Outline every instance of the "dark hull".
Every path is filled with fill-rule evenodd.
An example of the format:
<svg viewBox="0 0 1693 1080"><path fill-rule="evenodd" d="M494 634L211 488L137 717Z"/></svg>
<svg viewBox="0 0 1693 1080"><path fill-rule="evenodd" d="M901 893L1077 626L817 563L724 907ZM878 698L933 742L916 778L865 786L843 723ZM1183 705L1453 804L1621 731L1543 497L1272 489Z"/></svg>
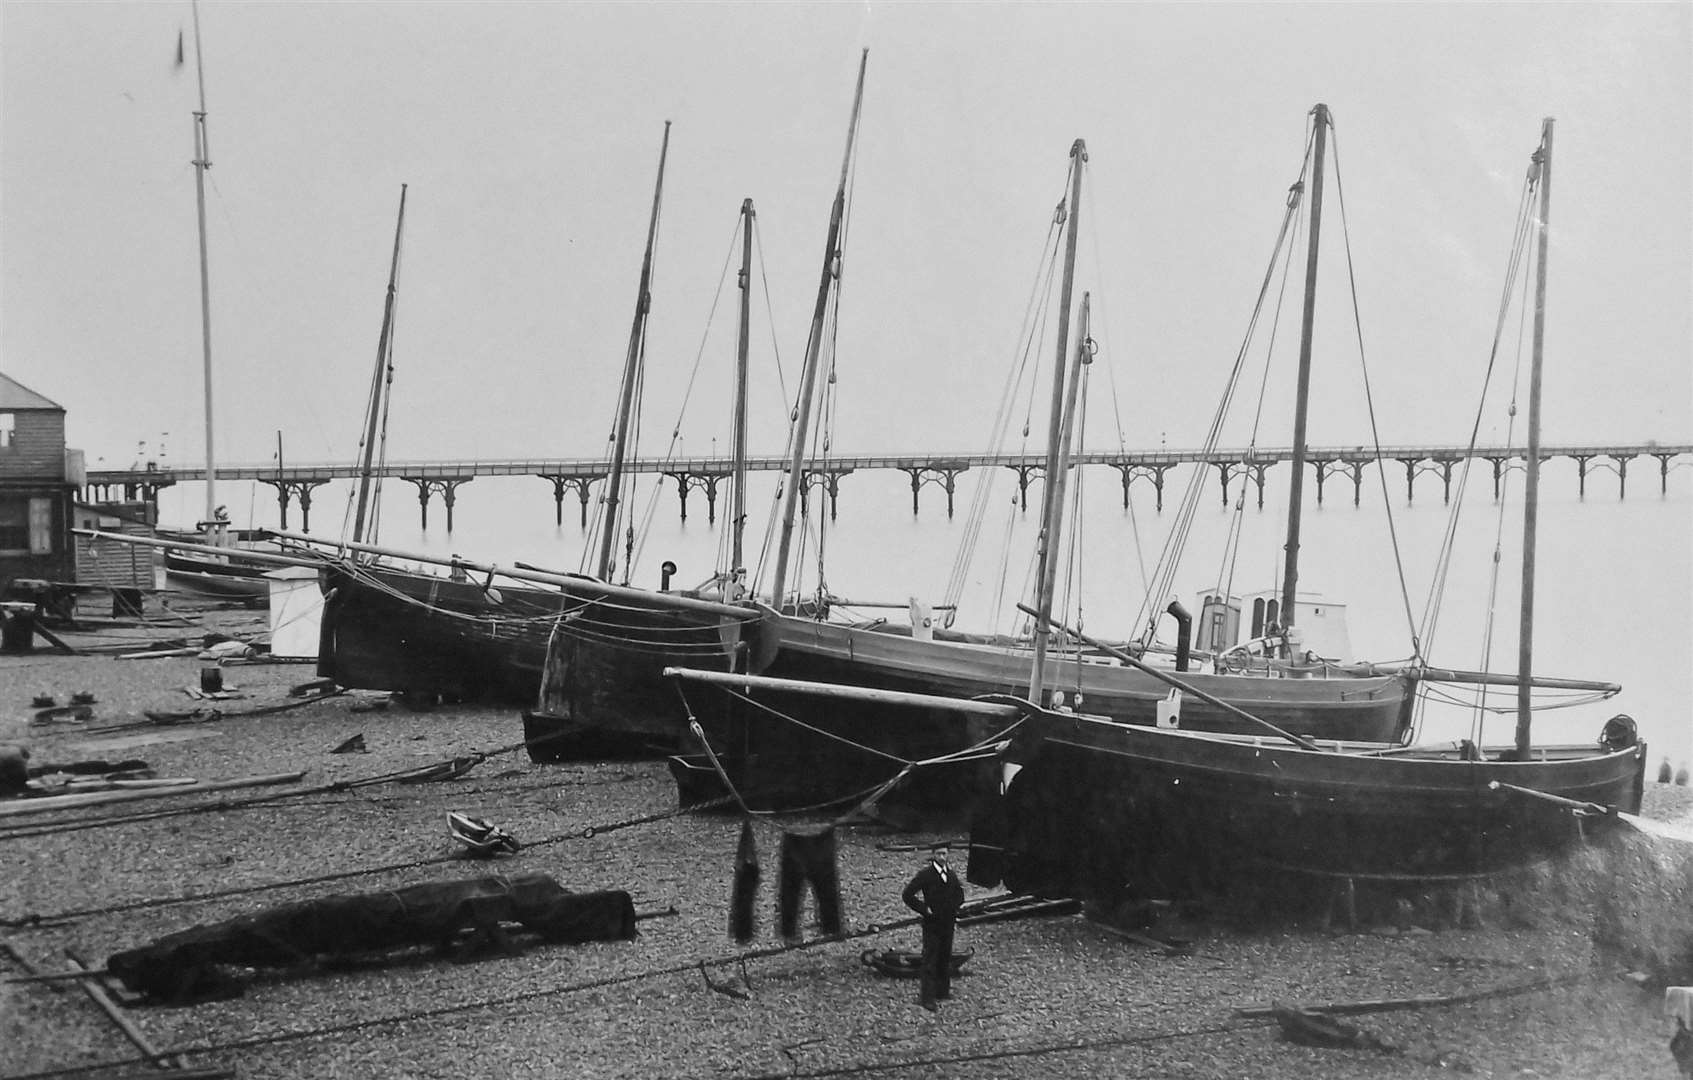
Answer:
<svg viewBox="0 0 1693 1080"><path fill-rule="evenodd" d="M772 659L758 673L775 677L965 698L1027 692L1031 661L1026 651L942 641L920 641L907 635L785 617L773 621ZM1187 673L1178 675L1185 683L1291 732L1322 740L1397 742L1410 727L1412 682L1400 676L1299 678ZM1154 725L1157 706L1172 688L1150 674L1119 664L1063 660L1050 665L1047 685L1069 696L1080 689L1086 712L1129 724ZM1192 730L1257 734L1259 728L1189 694L1182 700L1181 727Z"/></svg>
<svg viewBox="0 0 1693 1080"><path fill-rule="evenodd" d="M654 594L649 603L626 598L614 603L576 597L570 614L561 620L546 653L537 706L524 716L525 736L533 761L557 761L606 756L660 756L680 749L687 717L675 682L662 676L664 667L676 666L715 671L746 670L748 626L759 618L751 608L742 616L671 606Z"/></svg>
<svg viewBox="0 0 1693 1080"><path fill-rule="evenodd" d="M801 692L757 690L755 703L726 695L721 689L688 687L689 704L742 798L755 810L851 809L880 792L873 809L899 824L967 823L977 803L995 790L998 767L987 744L1007 726L1003 721L960 713L956 710L906 705L873 705ZM722 783L694 742L693 753L670 759L681 799L704 799L722 794ZM975 754L959 754L974 747L984 747Z"/></svg>
<svg viewBox="0 0 1693 1080"><path fill-rule="evenodd" d="M971 880L999 878L1012 890L1084 897L1108 905L1129 897L1211 898L1237 891L1268 871L1320 877L1394 881L1454 880L1481 876L1553 856L1616 820L1603 815L1577 817L1566 805L1489 785L1494 782L1635 813L1641 803L1646 747L1642 744L1608 753L1590 747L1541 749L1534 760L1467 760L1436 750L1311 752L1277 739L1240 740L1033 711L1006 753L1006 790L972 830Z"/></svg>
<svg viewBox="0 0 1693 1080"><path fill-rule="evenodd" d="M550 649L541 704L524 722L537 761L645 750L699 752L686 730L690 718L699 720L714 750L745 765L733 778L769 808L788 808L868 794L912 763L958 753L992 736L991 724L949 709L912 706L876 707L819 694L765 688L740 696L715 687L681 686L661 676L664 666L747 671L777 678L960 698L1026 690L1030 663L1025 651L951 641L922 641L900 634L766 613L731 641L719 625L689 614L618 608L616 623L567 632L568 619ZM1400 677L1311 679L1192 675L1191 681L1263 718L1320 739L1397 740L1409 722L1410 684ZM1150 724L1169 687L1154 677L1123 666L1068 661L1055 664L1052 684L1072 692L1079 684L1088 707L1130 722ZM991 767L979 761L964 765L926 765L914 770L890 801L907 805L967 807L995 787ZM1183 706L1182 723L1236 731L1249 725L1195 698Z"/></svg>
<svg viewBox="0 0 1693 1080"><path fill-rule="evenodd" d="M500 584L492 595L477 583L460 582L433 575L383 568L334 566L323 571L325 602L322 616L318 673L345 687L441 696L461 700L530 705L534 703L552 624L569 599L560 591Z"/></svg>
<svg viewBox="0 0 1693 1080"><path fill-rule="evenodd" d="M236 599L255 599L268 596L269 582L263 575L266 568L252 564L234 563L172 551L164 555L167 585L171 588L200 595Z"/></svg>

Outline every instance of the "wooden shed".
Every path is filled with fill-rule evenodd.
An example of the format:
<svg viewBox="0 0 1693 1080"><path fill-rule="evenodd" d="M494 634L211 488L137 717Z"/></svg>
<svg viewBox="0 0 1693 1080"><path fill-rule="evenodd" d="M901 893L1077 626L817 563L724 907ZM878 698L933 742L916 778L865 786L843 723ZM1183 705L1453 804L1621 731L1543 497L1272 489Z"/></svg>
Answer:
<svg viewBox="0 0 1693 1080"><path fill-rule="evenodd" d="M65 409L4 374L0 374L0 594L4 594L11 581L19 578L63 582L73 579L76 558L71 540L73 498L83 482L82 453L65 447Z"/></svg>

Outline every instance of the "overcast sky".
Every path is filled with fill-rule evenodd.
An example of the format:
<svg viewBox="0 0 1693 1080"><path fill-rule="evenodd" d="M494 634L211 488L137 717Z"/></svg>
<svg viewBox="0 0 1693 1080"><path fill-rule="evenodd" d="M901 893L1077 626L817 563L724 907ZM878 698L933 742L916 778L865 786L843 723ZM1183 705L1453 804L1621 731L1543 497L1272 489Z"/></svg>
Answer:
<svg viewBox="0 0 1693 1080"><path fill-rule="evenodd" d="M1363 442L1350 273L1384 442L1463 442L1492 336L1523 176L1544 116L1556 117L1545 400L1547 442L1693 440L1693 4L532 4L203 3L200 10L212 156L208 200L219 460L268 461L281 430L290 461L352 459L379 332L400 184L409 184L396 334L390 458L592 456L603 448L625 349L663 124L673 122L649 334L646 449L661 449L704 341L705 357L683 432L695 454L726 438L734 289L710 319L743 197L755 199L772 311L754 310L755 450L779 452L782 412L768 343L774 336L791 384L804 344L860 50L870 49L839 330L837 450L978 449L1005 375L1074 138L1092 154L1082 216L1084 286L1095 291L1096 323L1123 427L1096 421L1093 446L1198 445L1243 333L1317 101L1332 108L1343 193L1328 187L1312 442ZM200 310L192 158L193 34L189 3L5 3L0 18L0 368L68 409L70 439L96 468L129 465L140 450L191 466L203 458ZM1288 443L1280 413L1261 443ZM178 31L187 31L188 64L174 65ZM1289 303L1281 334L1297 336L1297 305Z"/></svg>

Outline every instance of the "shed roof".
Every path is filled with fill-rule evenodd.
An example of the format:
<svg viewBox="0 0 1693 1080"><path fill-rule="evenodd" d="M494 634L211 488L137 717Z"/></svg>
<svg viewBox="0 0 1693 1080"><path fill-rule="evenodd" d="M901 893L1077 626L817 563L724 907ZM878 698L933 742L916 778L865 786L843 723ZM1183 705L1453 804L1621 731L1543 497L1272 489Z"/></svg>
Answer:
<svg viewBox="0 0 1693 1080"><path fill-rule="evenodd" d="M46 398L4 374L0 372L0 410L14 411L21 410L48 410L64 412L63 407Z"/></svg>

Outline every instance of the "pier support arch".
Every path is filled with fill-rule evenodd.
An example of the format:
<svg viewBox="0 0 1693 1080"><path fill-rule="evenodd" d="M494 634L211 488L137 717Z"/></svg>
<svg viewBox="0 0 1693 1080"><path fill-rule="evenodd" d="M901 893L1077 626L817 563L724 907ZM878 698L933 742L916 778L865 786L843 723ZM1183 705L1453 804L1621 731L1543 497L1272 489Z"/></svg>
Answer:
<svg viewBox="0 0 1693 1080"><path fill-rule="evenodd" d="M1123 509L1128 509L1130 504L1131 482L1138 478L1150 479L1153 484L1156 492L1156 508L1158 512L1162 511L1165 476L1172 465L1160 463L1156 464L1135 463L1128 461L1111 461L1110 464L1119 471L1122 489Z"/></svg>
<svg viewBox="0 0 1693 1080"><path fill-rule="evenodd" d="M839 482L841 478L853 472L853 468L825 469L805 470L802 475L802 495L808 495L814 488L822 488L828 499L830 521L837 519ZM801 515L807 515L809 499L803 497L799 500Z"/></svg>
<svg viewBox="0 0 1693 1080"><path fill-rule="evenodd" d="M708 524L715 524L715 509L719 482L732 475L726 472L704 473L676 472L666 472L662 474L676 481L678 489L680 517L683 522L687 521L687 500L689 491L694 489L705 490L708 505Z"/></svg>
<svg viewBox="0 0 1693 1080"><path fill-rule="evenodd" d="M1018 482L1019 510L1027 511L1028 506L1027 493L1031 480L1038 478L1044 480L1044 464L1022 464L1012 463L1005 466L1017 474Z"/></svg>
<svg viewBox="0 0 1693 1080"><path fill-rule="evenodd" d="M968 469L968 464L960 461L938 461L916 466L897 466L909 476L912 496L912 512L914 517L919 513L919 492L924 484L934 484L943 488L947 498L947 515L950 520L954 515L954 500L957 476Z"/></svg>
<svg viewBox="0 0 1693 1080"><path fill-rule="evenodd" d="M566 490L573 490L577 493L580 503L580 524L585 529L588 523L588 509L593 485L598 481L605 479L606 474L591 474L587 475L571 474L536 474L542 479L552 482L555 505L555 523L562 527L562 509Z"/></svg>
<svg viewBox="0 0 1693 1080"><path fill-rule="evenodd" d="M301 509L301 531L306 533L310 532L309 521L313 490L326 484L328 480L281 480L261 479L262 482L276 489L279 508L280 527L285 530L289 528L289 510L292 500L297 496Z"/></svg>
<svg viewBox="0 0 1693 1080"><path fill-rule="evenodd" d="M421 527L426 530L428 526L428 512L431 493L439 492L446 509L446 528L449 533L453 531L454 510L456 502L456 490L460 486L471 481L474 477L452 478L438 478L404 476L400 478L417 486L420 506Z"/></svg>

